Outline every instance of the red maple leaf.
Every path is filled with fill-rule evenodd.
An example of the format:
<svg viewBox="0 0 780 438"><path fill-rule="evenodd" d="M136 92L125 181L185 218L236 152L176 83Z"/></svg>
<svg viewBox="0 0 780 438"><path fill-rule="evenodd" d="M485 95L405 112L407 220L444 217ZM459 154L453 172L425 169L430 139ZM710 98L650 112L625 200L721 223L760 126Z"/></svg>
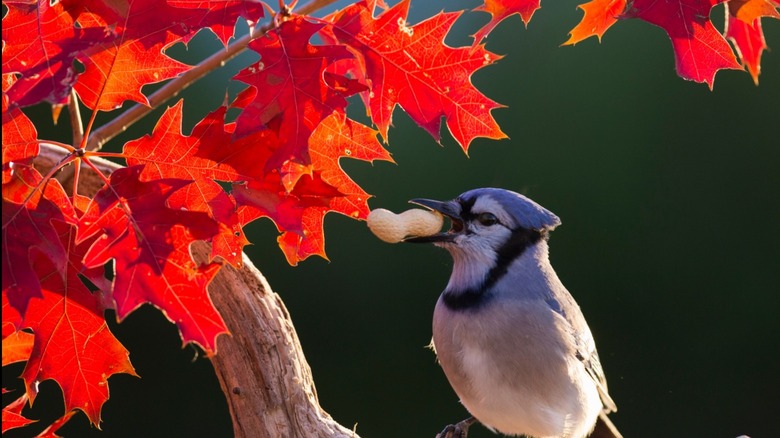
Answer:
<svg viewBox="0 0 780 438"><path fill-rule="evenodd" d="M780 1L770 0L728 0L727 3L728 14L748 24L753 24L754 21L762 17L771 17L776 19L780 18L780 13L777 9L780 5Z"/></svg>
<svg viewBox="0 0 780 438"><path fill-rule="evenodd" d="M65 425L76 412L77 411L67 411L64 415L53 422L45 429L36 436L36 438L62 438L62 436L55 433Z"/></svg>
<svg viewBox="0 0 780 438"><path fill-rule="evenodd" d="M71 87L76 79L76 72L73 67L73 62L78 54L83 50L111 39L110 32L105 27L84 28L76 26L72 5L67 5L68 2L52 2L48 0L36 1L8 1L2 3L9 8L7 14L3 19L2 34L3 44L3 73L13 73L21 76L8 91L10 99L16 105L22 106L34 104L44 100L54 104L61 104L66 102Z"/></svg>
<svg viewBox="0 0 780 438"><path fill-rule="evenodd" d="M31 404L35 401L40 382L51 378L62 388L66 413L78 409L83 411L94 425L99 426L102 406L109 397L107 378L116 373L136 374L128 358L128 352L110 332L105 321L101 292L91 293L79 277L83 272L82 259L85 251L92 241L87 239L78 246L75 241L75 227L61 222L54 222L62 244L66 249L67 266L63 269L55 265L47 258L39 255L34 260L34 267L41 279L42 297L31 299L21 323L23 327L32 329L34 338L32 350L22 375Z"/></svg>
<svg viewBox="0 0 780 438"><path fill-rule="evenodd" d="M106 110L117 108L127 99L146 104L146 99L140 90L143 85L163 81L186 71L190 67L168 57L162 52L175 43L189 41L201 28L209 27L226 45L238 16L252 22L263 16L263 8L259 2L240 0L213 2L193 0L175 0L164 2L153 0L138 0L131 2L119 2L96 0L54 2L38 0L37 4L23 1L3 2L10 8L3 20L3 73L17 73L21 77L8 91L11 101L22 106L46 100L55 104L65 103L72 86L76 88L85 104L91 108ZM81 62L86 70L79 75L74 68L74 60Z"/></svg>
<svg viewBox="0 0 780 438"><path fill-rule="evenodd" d="M9 335L2 338L2 366L5 366L9 364L28 360L32 351L33 341L33 335L28 332L19 330L11 333Z"/></svg>
<svg viewBox="0 0 780 438"><path fill-rule="evenodd" d="M320 123L309 139L309 152L311 156L311 164L307 166L291 192L285 191L279 172L270 172L261 180L255 180L243 185L234 186L235 197L241 206L239 210L242 223L247 223L259 217L268 217L272 219L281 233L278 241L289 263L293 265L312 255L326 257L324 248L323 221L325 214L332 211L356 218L365 218L368 213L367 200L369 196L343 172L338 162L340 157L348 157L366 161L383 160L393 161L377 139L377 131L346 118L343 113L335 112ZM273 136L266 136L268 148L273 148Z"/></svg>
<svg viewBox="0 0 780 438"><path fill-rule="evenodd" d="M198 123L189 136L181 134L182 110L182 100L168 109L159 120L152 134L125 144L123 152L129 166L144 164L140 178L143 182L166 178L174 178L193 181L167 197L167 206L172 209L205 212L212 218L219 228L219 234L213 238L212 257L220 256L235 266L240 266L243 248L248 242L238 221L235 202L216 181L236 182L250 180L249 172L254 159L251 155L243 154L234 147L226 147L231 141L231 134L224 131L225 106L211 113Z"/></svg>
<svg viewBox="0 0 780 438"><path fill-rule="evenodd" d="M34 169L26 165L20 164L12 166L10 181L2 186L2 248L3 252L2 267L2 289L10 304L24 316L30 298L41 296L40 274L34 269L33 262L40 254L57 267L57 272L64 273L67 259L65 249L61 242L53 221L75 224L77 220L76 211L59 183L55 180L44 181L40 174Z"/></svg>
<svg viewBox="0 0 780 438"><path fill-rule="evenodd" d="M636 17L655 25L665 30L671 39L675 55L675 64L678 75L685 79L706 83L712 88L716 72L722 69L741 69L730 46L723 36L713 25L709 17L711 8L724 0L636 0L625 11L625 18Z"/></svg>
<svg viewBox="0 0 780 438"><path fill-rule="evenodd" d="M756 19L753 23L749 24L742 21L731 15L727 14L726 21L726 30L725 34L732 42L742 63L747 69L751 75L756 85L758 85L760 70L760 61L762 52L767 48L766 42L763 33L760 19Z"/></svg>
<svg viewBox="0 0 780 438"><path fill-rule="evenodd" d="M767 47L762 28L761 17L780 18L777 8L770 0L729 0L726 14L726 27L725 36L731 40L742 63L750 73L757 86L760 73L760 61L762 53Z"/></svg>
<svg viewBox="0 0 780 438"><path fill-rule="evenodd" d="M30 163L28 162L39 154L39 147L37 139L37 133L34 125L24 113L18 108L12 108L2 112L2 130L3 134L2 141L2 184L10 182L11 178L13 163Z"/></svg>
<svg viewBox="0 0 780 438"><path fill-rule="evenodd" d="M239 17L244 18L250 26L265 15L262 3L254 0L228 0L214 1L192 0L167 0L167 4L178 9L178 11L174 11L179 19L186 15L186 25L194 29L201 29L206 28L212 31L226 47L233 34L236 22Z"/></svg>
<svg viewBox="0 0 780 438"><path fill-rule="evenodd" d="M600 41L607 29L617 22L626 7L627 0L591 0L593 1L577 6L584 11L584 16L580 22L570 33L570 37L563 45L573 45L591 36L596 36Z"/></svg>
<svg viewBox="0 0 780 438"><path fill-rule="evenodd" d="M110 177L110 183L96 194L79 224L79 242L98 235L84 257L85 268L97 268L114 259L115 269L112 296L116 304L117 317L121 320L142 304L150 303L161 309L168 319L177 325L184 342L196 342L210 354L216 351L216 336L227 331L222 319L213 306L206 288L219 268L218 264L212 263L201 265L195 263L188 249L195 240L211 240L219 233L219 226L205 213L167 207L167 199L175 192L189 183L183 180L166 179L143 182L139 180L142 165L116 170Z"/></svg>
<svg viewBox="0 0 780 438"><path fill-rule="evenodd" d="M2 293L2 338L4 339L13 334L21 330L22 317L19 311L11 305L6 294Z"/></svg>
<svg viewBox="0 0 780 438"><path fill-rule="evenodd" d="M515 14L519 14L525 26L527 26L536 10L540 9L540 0L485 0L484 3L475 9L477 11L483 11L491 14L491 18L489 22L474 34L474 38L475 44L480 42L503 20Z"/></svg>
<svg viewBox="0 0 780 438"><path fill-rule="evenodd" d="M86 29L99 28L110 28L116 36L110 41L80 55L78 59L84 66L84 72L80 74L74 87L84 105L96 110L108 111L119 107L127 100L148 104L141 90L144 85L158 82L174 77L191 67L164 55L163 51L188 35L190 31L181 20L174 19L173 9L165 3L154 0L143 0L126 3L106 4L98 0L85 3L78 19L79 25Z"/></svg>
<svg viewBox="0 0 780 438"><path fill-rule="evenodd" d="M2 434L9 430L23 427L35 422L37 420L32 420L25 417L20 413L26 405L28 400L27 394L24 394L3 408L2 413ZM5 389L3 389L3 394L5 394Z"/></svg>
<svg viewBox="0 0 780 438"><path fill-rule="evenodd" d="M276 131L280 145L265 163L265 170L279 169L286 173L293 173L284 182L288 190L292 188L301 174L287 163L306 165L311 161L308 152L308 138L321 121L335 110L343 110L348 105L344 96L364 89L338 89L325 82L324 69L337 60L352 57L346 47L335 45L311 45L309 39L325 25L310 22L298 15L285 22L277 29L251 42L248 46L260 55L261 60L241 71L233 78L251 85L237 96L232 106L244 109L236 122L235 135L240 136L272 126Z"/></svg>
<svg viewBox="0 0 780 438"><path fill-rule="evenodd" d="M480 93L472 84L470 78L475 71L501 58L487 51L480 44L474 47L452 48L444 44L443 39L461 13L441 13L414 26L408 26L407 19L409 1L405 0L373 19L373 8L365 2L356 3L328 18L333 22L332 33L340 42L347 45L359 58L358 66L366 71L355 76L367 78L370 90L364 98L369 104L370 117L386 139L395 106L400 105L412 119L427 131L438 141L440 137L441 118L445 117L447 126L455 139L466 152L473 138L482 137L497 139L506 137L490 114L491 110L501 106Z"/></svg>

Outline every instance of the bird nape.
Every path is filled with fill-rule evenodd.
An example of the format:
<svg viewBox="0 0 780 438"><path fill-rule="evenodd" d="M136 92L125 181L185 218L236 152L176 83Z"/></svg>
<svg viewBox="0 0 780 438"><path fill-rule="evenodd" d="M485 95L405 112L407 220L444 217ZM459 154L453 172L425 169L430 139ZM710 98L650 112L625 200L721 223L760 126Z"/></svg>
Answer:
<svg viewBox="0 0 780 438"><path fill-rule="evenodd" d="M415 198L411 202L438 212L450 219L450 230L435 234L404 239L411 243L432 243L449 251L453 259L452 274L436 305L433 318L433 346L447 378L462 403L473 417L447 427L438 436L445 438L465 438L471 424L478 421L490 429L509 435L536 437L582 438L588 436L622 438L606 415L617 408L608 393L606 381L591 332L578 305L559 279L548 259L548 240L550 232L561 224L558 217L530 199L512 191L495 188L481 188L465 192L449 202Z"/></svg>

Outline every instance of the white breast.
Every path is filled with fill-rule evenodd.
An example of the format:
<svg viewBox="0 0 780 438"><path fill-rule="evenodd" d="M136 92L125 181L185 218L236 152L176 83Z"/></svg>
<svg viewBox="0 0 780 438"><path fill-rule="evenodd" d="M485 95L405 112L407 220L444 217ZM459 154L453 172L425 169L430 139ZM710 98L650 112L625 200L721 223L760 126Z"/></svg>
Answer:
<svg viewBox="0 0 780 438"><path fill-rule="evenodd" d="M452 386L469 412L485 425L506 434L524 434L536 437L582 438L590 432L601 409L601 403L596 387L573 352L566 349L564 340L551 338L550 333L560 333L554 326L563 322L559 315L525 302L502 302L500 306L491 304L479 310L479 317L471 312L451 312L440 300L434 315L434 340L441 365Z"/></svg>

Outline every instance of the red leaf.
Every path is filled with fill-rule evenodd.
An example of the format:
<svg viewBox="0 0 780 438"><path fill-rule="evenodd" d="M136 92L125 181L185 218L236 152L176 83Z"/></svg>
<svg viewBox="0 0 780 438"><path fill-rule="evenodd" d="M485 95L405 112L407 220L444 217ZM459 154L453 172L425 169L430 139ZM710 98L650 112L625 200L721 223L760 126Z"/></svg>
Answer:
<svg viewBox="0 0 780 438"><path fill-rule="evenodd" d="M307 149L309 136L321 121L335 110L343 110L347 104L344 91L353 92L362 90L337 89L326 84L323 75L325 68L334 62L351 56L346 47L334 45L313 45L309 43L312 36L325 25L307 21L299 16L286 21L276 30L250 43L249 47L261 55L261 60L243 70L233 78L251 85L238 95L232 106L244 109L236 122L235 132L239 137L274 124L280 146L265 163L265 170L282 169L287 162L307 165L311 161ZM287 190L291 189L297 178L285 180Z"/></svg>
<svg viewBox="0 0 780 438"><path fill-rule="evenodd" d="M10 183L12 176L12 170L13 162L27 162L39 154L39 148L37 138L37 133L34 125L19 108L13 108L2 113L2 169L3 173L2 178L2 184Z"/></svg>
<svg viewBox="0 0 780 438"><path fill-rule="evenodd" d="M76 73L73 68L73 62L78 53L90 47L110 39L110 35L106 27L83 28L75 26L73 7L65 2L52 2L48 0L36 1L13 1L3 2L8 8L8 14L3 18L2 37L4 43L3 52L3 73L15 73L20 75L19 79L8 91L11 101L21 106L31 105L45 100L53 104L66 103L70 89L76 78Z"/></svg>
<svg viewBox="0 0 780 438"><path fill-rule="evenodd" d="M132 100L147 105L146 97L140 92L143 85L159 82L174 77L190 67L164 55L163 51L174 43L190 35L190 30L183 20L175 18L176 9L156 0L140 0L128 3L104 4L101 0L86 2L77 22L84 28L111 28L116 36L111 41L83 54L78 58L84 65L85 70L79 77L74 87L84 104L93 109L107 111L120 107L125 100Z"/></svg>
<svg viewBox="0 0 780 438"><path fill-rule="evenodd" d="M471 83L470 78L474 72L500 58L484 49L480 44L475 47L453 48L446 46L442 41L460 13L441 13L412 27L407 25L408 0L404 0L375 19L365 1L352 5L330 17L333 22L333 35L349 47L361 58L357 65L365 68L365 74L370 86L368 97L370 116L386 139L395 105L400 105L412 119L439 141L441 120L443 116L452 135L465 151L475 137L484 137L498 139L506 137L490 114L491 110L501 106L480 93Z"/></svg>
<svg viewBox="0 0 780 438"><path fill-rule="evenodd" d="M282 233L278 241L289 263L293 265L312 255L318 255L325 258L323 227L324 215L332 211L356 218L365 218L368 213L367 200L369 196L343 172L338 162L340 157L348 157L367 161L382 160L393 161L376 138L377 132L345 117L343 113L335 112L319 124L308 141L312 164L307 166L291 192L285 191L278 173L271 172L262 180L251 181L245 185L235 185L234 192L237 201L243 206L239 208L242 224L263 216L273 220Z"/></svg>
<svg viewBox="0 0 780 438"><path fill-rule="evenodd" d="M35 437L38 438L61 438L61 436L56 434L59 429L66 424L75 413L75 411L68 411L61 417L56 420L51 424L44 430Z"/></svg>
<svg viewBox="0 0 780 438"><path fill-rule="evenodd" d="M234 182L250 179L246 172L241 172L230 164L234 161L238 167L245 166L253 161L251 156L241 160L234 147L224 147L231 143L231 134L224 131L224 107L206 116L193 130L189 137L181 134L182 104L180 100L175 106L168 109L159 120L152 134L125 144L123 153L129 166L144 164L139 178L143 181L170 178L194 181L168 197L167 206L175 210L185 210L203 212L209 215L219 227L219 234L213 239L212 257L220 256L235 266L240 266L243 248L248 242L238 221L235 202L215 180Z"/></svg>
<svg viewBox="0 0 780 438"><path fill-rule="evenodd" d="M22 326L32 328L34 336L33 349L22 375L31 403L35 400L40 382L49 379L55 380L62 389L66 412L76 409L82 410L94 425L99 425L102 406L109 397L107 378L116 373L135 374L126 350L108 329L104 317L104 310L99 293L91 293L79 277L83 254L89 241L79 247L75 243L75 228L60 222L57 226L63 246L67 248L67 263L65 274L48 259L40 256L34 260L35 268L40 277L43 294L42 299L32 299L23 318Z"/></svg>
<svg viewBox="0 0 780 438"><path fill-rule="evenodd" d="M166 317L177 325L184 342L197 342L210 355L216 351L216 336L228 330L213 305L205 289L220 267L214 263L198 266L193 260L188 248L196 240L211 240L218 232L218 226L206 213L173 209L166 206L167 200L173 193L185 186L187 182L169 179L145 182L139 181L141 166L116 170L110 177L110 184L97 193L82 219L79 231L79 241L98 236L84 257L84 265L88 268L100 267L114 258L115 274L112 294L116 304L117 315L120 320L144 303L150 303L162 310Z"/></svg>
<svg viewBox="0 0 780 438"><path fill-rule="evenodd" d="M90 108L101 110L109 110L119 107L127 99L147 105L146 97L141 93L141 86L173 78L191 67L172 59L162 52L177 42L187 43L202 27L212 26L225 44L229 36L227 28L231 28L239 16L244 16L251 21L263 16L261 3L242 1L207 2L182 0L170 2L160 2L156 0L137 0L129 3L94 0L85 2L79 9L78 24L84 29L113 29L114 36L111 41L82 52L77 58L84 64L85 70L79 77L75 88L83 102Z"/></svg>
<svg viewBox="0 0 780 438"><path fill-rule="evenodd" d="M710 9L723 0L635 0L632 5L626 9L626 17L637 17L664 29L671 39L675 55L675 62L678 75L685 79L700 82L705 82L712 88L716 72L722 69L737 69L741 68L725 38L715 28L709 19Z"/></svg>
<svg viewBox="0 0 780 438"><path fill-rule="evenodd" d="M369 212L366 199L370 196L352 180L348 176L339 165L339 159L343 157L372 162L376 160L393 161L389 154L377 139L378 132L364 125L347 118L342 113L333 113L320 124L312 135L309 141L309 148L312 158L312 169L319 172L322 181L336 188L342 195L333 200L330 205L332 211L338 212L351 217L365 219Z"/></svg>
<svg viewBox="0 0 780 438"><path fill-rule="evenodd" d="M730 0L726 12L726 27L725 36L731 40L742 63L750 73L756 85L758 85L760 70L760 61L762 53L767 47L762 28L761 21L762 17L780 18L780 14L774 4L767 0Z"/></svg>
<svg viewBox="0 0 780 438"><path fill-rule="evenodd" d="M756 19L752 25L746 23L727 13L726 22L726 37L732 41L736 49L738 55L742 63L750 73L756 85L758 85L760 72L760 61L762 52L767 48L762 29L760 19Z"/></svg>
<svg viewBox="0 0 780 438"><path fill-rule="evenodd" d="M164 3L154 0L136 0L132 2L121 2L96 0L52 2L45 0L38 0L38 4L21 1L4 2L8 7L8 14L3 20L3 73L19 73L20 79L8 91L11 101L19 105L30 105L45 99L54 104L65 103L73 85L87 106L103 110L117 108L126 100L148 103L140 90L143 85L168 79L190 68L166 56L163 51L177 42L187 43L201 28L208 27L226 44L233 32L234 25L239 16L253 22L263 16L262 3L243 0L208 2L196 0L172 0ZM73 65L76 59L85 66L84 74L77 75Z"/></svg>
<svg viewBox="0 0 780 438"><path fill-rule="evenodd" d="M18 310L10 305L6 293L2 293L2 338L4 339L21 329L22 317Z"/></svg>
<svg viewBox="0 0 780 438"><path fill-rule="evenodd" d="M57 268L57 272L64 273L67 259L65 250L52 221L59 221L73 224L77 222L76 213L61 185L55 180L49 180L44 183L39 173L33 168L23 165L15 165L11 172L11 180L2 187L3 200L2 209L2 289L10 304L23 315L26 310L28 302L32 297L41 297L40 277L33 267L32 260L40 253Z"/></svg>
<svg viewBox="0 0 780 438"><path fill-rule="evenodd" d="M244 18L251 26L264 16L264 9L260 2L252 0L224 0L220 1L186 0L167 0L168 5L181 9L177 14L180 18L183 10L188 10L187 14L192 14L188 21L190 26L194 29L208 28L216 35L225 46L233 35L236 21L240 17Z"/></svg>
<svg viewBox="0 0 780 438"><path fill-rule="evenodd" d="M3 408L2 415L2 434L9 430L26 426L37 421L29 419L23 416L21 412L26 405L28 398L25 393L16 400ZM5 395L5 390L2 391Z"/></svg>
<svg viewBox="0 0 780 438"><path fill-rule="evenodd" d="M475 44L481 42L500 22L514 14L519 14L526 26L527 26L536 10L540 9L540 0L485 0L484 4L475 9L477 11L483 11L491 14L491 20L478 31L474 35Z"/></svg>
<svg viewBox="0 0 780 438"><path fill-rule="evenodd" d="M2 338L2 366L5 366L9 364L28 360L29 359L33 344L33 334L23 331L16 331Z"/></svg>
<svg viewBox="0 0 780 438"><path fill-rule="evenodd" d="M591 36L596 36L601 42L601 38L608 28L612 26L620 17L626 6L626 0L593 0L577 7L584 11L584 16L580 22L570 33L570 37L563 45L573 45Z"/></svg>
<svg viewBox="0 0 780 438"><path fill-rule="evenodd" d="M771 17L776 19L780 18L780 14L777 9L780 2L774 2L771 0L728 0L727 6L728 14L740 20L746 24L752 25L756 19L763 17Z"/></svg>

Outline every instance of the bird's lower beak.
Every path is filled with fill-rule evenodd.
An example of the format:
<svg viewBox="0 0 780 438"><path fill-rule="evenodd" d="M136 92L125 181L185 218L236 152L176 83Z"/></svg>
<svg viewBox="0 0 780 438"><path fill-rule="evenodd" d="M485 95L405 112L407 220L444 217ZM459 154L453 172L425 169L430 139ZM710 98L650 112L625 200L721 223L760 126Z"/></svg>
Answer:
<svg viewBox="0 0 780 438"><path fill-rule="evenodd" d="M415 243L425 243L448 242L452 242L457 234L463 229L463 222L460 215L461 211L460 205L454 201L440 201L425 199L413 199L408 202L426 207L432 210L440 213L449 218L451 222L451 227L447 232L443 232L427 236L422 236L407 238L403 240L404 242Z"/></svg>

